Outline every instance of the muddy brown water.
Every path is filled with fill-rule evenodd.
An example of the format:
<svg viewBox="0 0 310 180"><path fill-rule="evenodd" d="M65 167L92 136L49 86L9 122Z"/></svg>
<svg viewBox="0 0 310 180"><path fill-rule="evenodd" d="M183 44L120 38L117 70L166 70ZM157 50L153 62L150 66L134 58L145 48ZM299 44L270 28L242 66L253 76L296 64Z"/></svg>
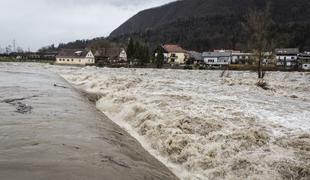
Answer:
<svg viewBox="0 0 310 180"><path fill-rule="evenodd" d="M9 66L0 64L0 179L17 180L55 179L76 180L83 179L100 180L105 179L109 180L146 179L178 179L171 171L142 148L140 144L132 137L95 108L93 104L84 97L59 76L48 71L39 66L29 67L24 67L20 65Z"/></svg>

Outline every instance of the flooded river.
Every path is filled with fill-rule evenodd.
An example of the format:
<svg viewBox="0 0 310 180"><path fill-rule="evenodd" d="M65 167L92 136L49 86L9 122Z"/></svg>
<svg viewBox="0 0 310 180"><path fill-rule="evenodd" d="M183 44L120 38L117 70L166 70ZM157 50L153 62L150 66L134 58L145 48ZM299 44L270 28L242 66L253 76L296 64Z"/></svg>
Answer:
<svg viewBox="0 0 310 180"><path fill-rule="evenodd" d="M178 179L165 166L144 150L136 140L100 112L78 92L63 79L38 65L27 65L7 63L0 63L0 179L22 179L26 180L43 179L93 179Z"/></svg>

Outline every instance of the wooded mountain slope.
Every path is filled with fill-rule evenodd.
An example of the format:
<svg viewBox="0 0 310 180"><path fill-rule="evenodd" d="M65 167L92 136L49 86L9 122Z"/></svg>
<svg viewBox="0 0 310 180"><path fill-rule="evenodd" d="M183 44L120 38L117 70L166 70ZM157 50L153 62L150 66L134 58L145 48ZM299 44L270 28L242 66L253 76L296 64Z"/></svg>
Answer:
<svg viewBox="0 0 310 180"><path fill-rule="evenodd" d="M181 0L163 6L142 11L131 18L118 28L111 33L109 39L120 42L125 42L131 37L145 41L151 47L165 43L176 43L181 45L188 49L199 50L203 50L223 48L236 49L247 49L247 41L250 35L246 33L242 25L244 18L250 9L261 9L266 7L267 0ZM279 47L298 47L302 50L310 50L310 0L269 0L271 7L273 23L272 30L274 46Z"/></svg>

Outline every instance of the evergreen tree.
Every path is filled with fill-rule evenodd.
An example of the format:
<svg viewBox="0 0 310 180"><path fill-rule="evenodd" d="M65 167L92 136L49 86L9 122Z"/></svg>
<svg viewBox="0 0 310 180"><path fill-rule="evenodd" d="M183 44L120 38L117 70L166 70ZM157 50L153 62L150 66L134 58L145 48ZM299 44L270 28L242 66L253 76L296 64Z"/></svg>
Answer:
<svg viewBox="0 0 310 180"><path fill-rule="evenodd" d="M138 65L143 66L144 64L149 62L149 51L148 47L144 44L140 43L140 41L135 41L131 38L128 45L127 49L127 53L128 59L132 61L137 61L134 63L138 63Z"/></svg>
<svg viewBox="0 0 310 180"><path fill-rule="evenodd" d="M149 50L147 46L144 46L144 55L143 59L144 63L149 63L150 58L149 54Z"/></svg>
<svg viewBox="0 0 310 180"><path fill-rule="evenodd" d="M131 38L130 37L129 43L127 49L127 53L126 51L128 59L130 60L134 59L135 49L134 40Z"/></svg>
<svg viewBox="0 0 310 180"><path fill-rule="evenodd" d="M134 44L134 58L140 66L142 64L141 60L142 62L141 58L142 60L141 46L139 42L140 41L136 41Z"/></svg>
<svg viewBox="0 0 310 180"><path fill-rule="evenodd" d="M164 53L162 47L159 47L157 50L157 55L155 59L157 68L162 68L164 63Z"/></svg>

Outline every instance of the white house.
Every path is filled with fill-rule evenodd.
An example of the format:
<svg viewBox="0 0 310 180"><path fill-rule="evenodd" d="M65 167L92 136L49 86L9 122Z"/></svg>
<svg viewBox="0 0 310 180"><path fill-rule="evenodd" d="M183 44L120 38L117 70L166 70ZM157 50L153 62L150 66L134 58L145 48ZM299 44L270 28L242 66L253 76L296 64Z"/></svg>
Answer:
<svg viewBox="0 0 310 180"><path fill-rule="evenodd" d="M293 68L298 66L298 60L299 49L297 48L288 48L284 49L276 49L275 52L277 62L277 66L281 66L285 68Z"/></svg>
<svg viewBox="0 0 310 180"><path fill-rule="evenodd" d="M95 59L94 55L91 50L79 49L62 49L58 54L56 57L56 64L65 65L91 65L95 64Z"/></svg>
<svg viewBox="0 0 310 180"><path fill-rule="evenodd" d="M231 52L219 51L215 52L203 52L202 56L205 64L211 67L217 67L228 66L231 62Z"/></svg>
<svg viewBox="0 0 310 180"><path fill-rule="evenodd" d="M254 60L253 56L255 55L252 53L248 53L236 52L232 52L231 64L252 64Z"/></svg>

